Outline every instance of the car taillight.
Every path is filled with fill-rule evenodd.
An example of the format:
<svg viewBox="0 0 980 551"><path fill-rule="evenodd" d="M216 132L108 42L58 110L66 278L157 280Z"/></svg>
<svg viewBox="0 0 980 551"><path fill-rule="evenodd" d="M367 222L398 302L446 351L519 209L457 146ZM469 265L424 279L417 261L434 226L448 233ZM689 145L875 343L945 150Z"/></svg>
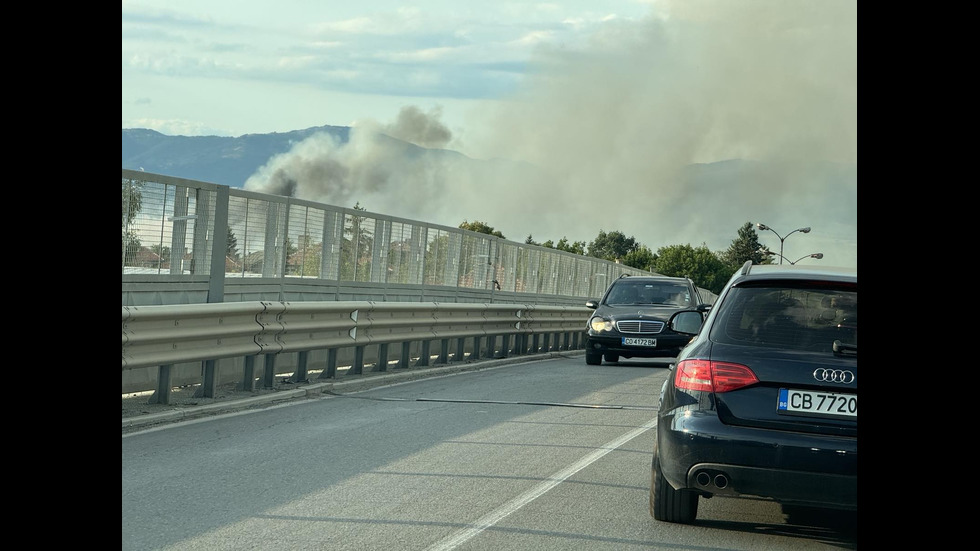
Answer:
<svg viewBox="0 0 980 551"><path fill-rule="evenodd" d="M722 393L757 383L758 379L748 366L737 364L696 359L679 361L675 369L675 387L682 389Z"/></svg>

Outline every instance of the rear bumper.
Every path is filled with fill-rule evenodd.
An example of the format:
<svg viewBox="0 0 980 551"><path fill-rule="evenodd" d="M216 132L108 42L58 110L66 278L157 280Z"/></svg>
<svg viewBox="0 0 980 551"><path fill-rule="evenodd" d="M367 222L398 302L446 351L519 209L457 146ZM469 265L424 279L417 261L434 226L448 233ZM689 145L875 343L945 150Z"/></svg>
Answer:
<svg viewBox="0 0 980 551"><path fill-rule="evenodd" d="M848 437L836 437L729 426L723 424L713 414L684 412L680 415L667 415L659 424L657 445L663 474L673 487L691 489L710 495L767 498L783 503L850 509L857 509L857 439Z"/></svg>

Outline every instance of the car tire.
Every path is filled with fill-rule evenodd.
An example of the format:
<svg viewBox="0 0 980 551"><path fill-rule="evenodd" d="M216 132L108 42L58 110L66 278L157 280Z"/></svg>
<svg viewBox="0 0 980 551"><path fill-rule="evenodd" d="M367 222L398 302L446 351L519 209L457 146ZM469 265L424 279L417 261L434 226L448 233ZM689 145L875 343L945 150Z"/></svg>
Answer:
<svg viewBox="0 0 980 551"><path fill-rule="evenodd" d="M587 350L585 354L586 365L600 365L601 363L602 357L601 353L594 353Z"/></svg>
<svg viewBox="0 0 980 551"><path fill-rule="evenodd" d="M700 495L692 490L674 490L664 477L661 470L658 454L655 447L654 451L649 503L650 513L655 520L682 524L693 524L696 518Z"/></svg>
<svg viewBox="0 0 980 551"><path fill-rule="evenodd" d="M607 362L614 363L619 361L619 354L614 354L608 353L604 355L604 358Z"/></svg>

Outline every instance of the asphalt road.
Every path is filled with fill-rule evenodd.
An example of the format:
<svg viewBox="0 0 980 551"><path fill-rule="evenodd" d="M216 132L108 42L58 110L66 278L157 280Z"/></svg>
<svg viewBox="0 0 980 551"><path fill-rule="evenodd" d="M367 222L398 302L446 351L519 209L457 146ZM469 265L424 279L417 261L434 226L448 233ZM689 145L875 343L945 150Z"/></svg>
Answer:
<svg viewBox="0 0 980 551"><path fill-rule="evenodd" d="M385 375L371 382L349 380L350 388L321 388L319 397L277 398L275 402L245 404L226 397L131 416L122 438L122 548L135 550L232 549L484 550L777 549L857 549L856 519L832 515L791 518L774 503L716 498L702 501L697 522L691 527L653 521L648 512L651 450L656 433L657 393L669 370L652 362L624 361L616 365L586 366L580 353L554 354L552 359L506 361L449 375L398 382L408 374ZM160 420L168 414L184 420Z"/></svg>

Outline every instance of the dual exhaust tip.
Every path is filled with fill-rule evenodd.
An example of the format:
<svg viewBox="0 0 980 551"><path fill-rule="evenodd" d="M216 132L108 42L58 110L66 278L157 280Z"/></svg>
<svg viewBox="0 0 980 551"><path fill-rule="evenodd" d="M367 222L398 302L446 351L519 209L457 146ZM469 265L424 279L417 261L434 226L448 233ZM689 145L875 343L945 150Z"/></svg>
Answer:
<svg viewBox="0 0 980 551"><path fill-rule="evenodd" d="M713 476L708 471L699 471L695 477L697 484L703 488L714 488L720 490L727 488L729 484L729 478L723 473L718 473Z"/></svg>

